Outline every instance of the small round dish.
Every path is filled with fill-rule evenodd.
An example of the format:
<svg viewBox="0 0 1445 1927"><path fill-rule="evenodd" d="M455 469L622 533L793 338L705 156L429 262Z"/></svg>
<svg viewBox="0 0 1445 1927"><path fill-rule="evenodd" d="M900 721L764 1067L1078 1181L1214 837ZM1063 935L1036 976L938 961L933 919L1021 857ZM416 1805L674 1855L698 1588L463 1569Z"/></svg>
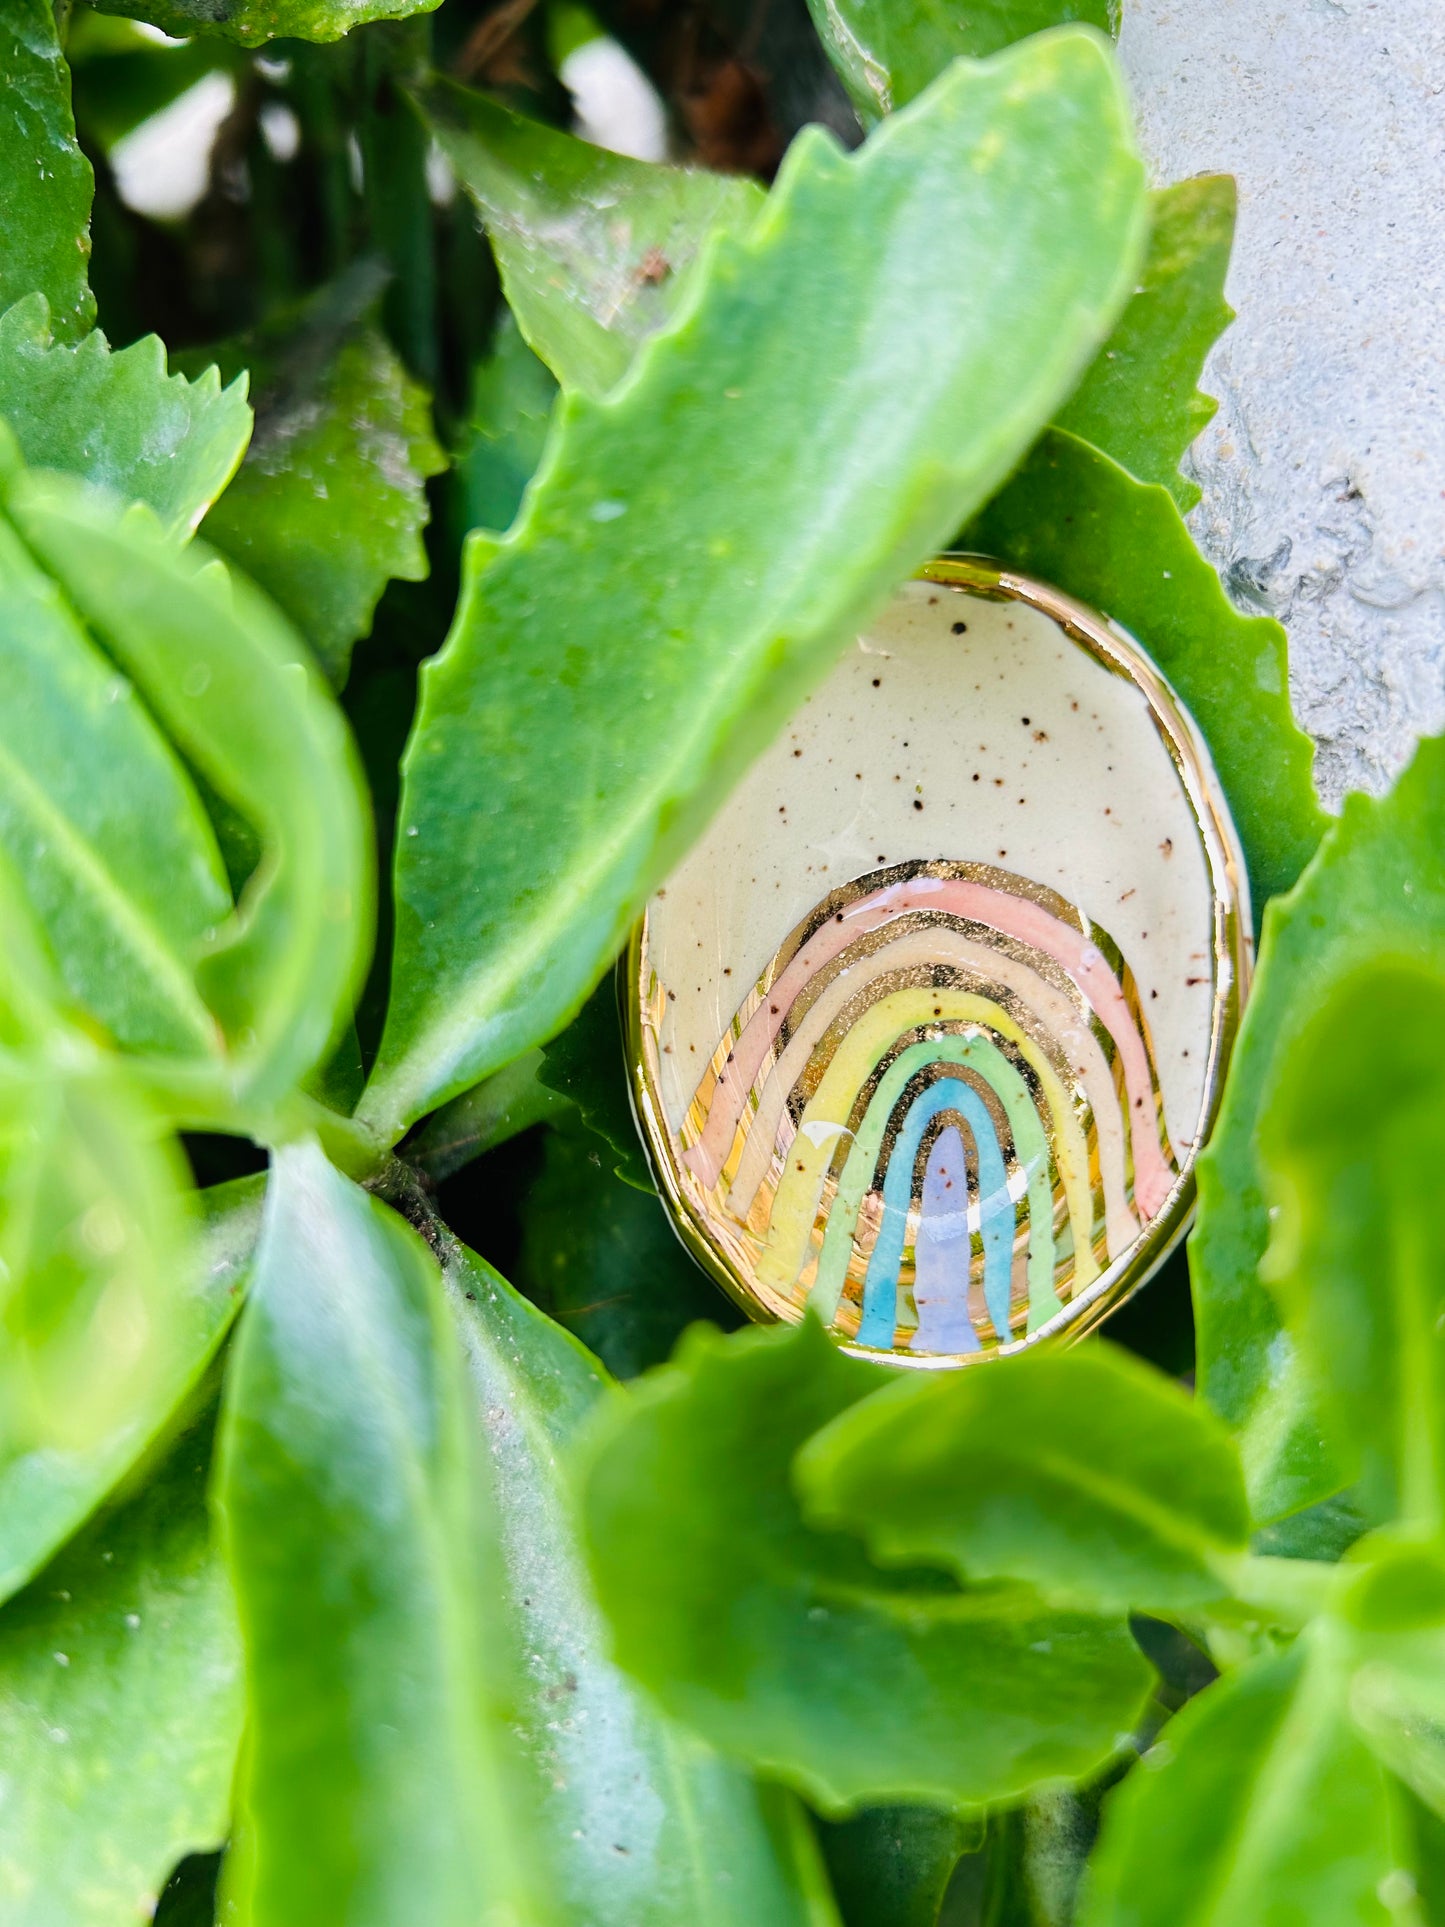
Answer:
<svg viewBox="0 0 1445 1927"><path fill-rule="evenodd" d="M625 960L621 985L637 1117L665 1203L687 1248L753 1318L793 1320L814 1309L848 1351L904 1366L943 1369L1092 1327L1154 1271L1189 1225L1197 1154L1212 1125L1250 971L1251 936L1242 857L1205 745L1168 685L1131 638L1062 593L977 557L943 556L905 585L738 785L704 836L649 904Z"/></svg>

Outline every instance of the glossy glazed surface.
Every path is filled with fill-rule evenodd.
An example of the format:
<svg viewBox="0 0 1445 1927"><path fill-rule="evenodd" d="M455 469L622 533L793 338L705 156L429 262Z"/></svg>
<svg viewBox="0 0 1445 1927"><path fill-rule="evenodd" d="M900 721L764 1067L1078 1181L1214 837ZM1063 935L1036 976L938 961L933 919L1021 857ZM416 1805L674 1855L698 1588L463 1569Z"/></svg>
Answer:
<svg viewBox="0 0 1445 1927"><path fill-rule="evenodd" d="M694 1250L755 1315L796 1317L809 1302L850 1345L918 1363L949 1363L1098 1316L1156 1262L1187 1216L1193 1157L1211 1113L1247 961L1238 861L1204 755L1160 680L1123 638L1034 584L1000 598L998 572L943 562L940 579L908 583L756 765L649 908L630 979L640 1114L662 1185Z"/></svg>

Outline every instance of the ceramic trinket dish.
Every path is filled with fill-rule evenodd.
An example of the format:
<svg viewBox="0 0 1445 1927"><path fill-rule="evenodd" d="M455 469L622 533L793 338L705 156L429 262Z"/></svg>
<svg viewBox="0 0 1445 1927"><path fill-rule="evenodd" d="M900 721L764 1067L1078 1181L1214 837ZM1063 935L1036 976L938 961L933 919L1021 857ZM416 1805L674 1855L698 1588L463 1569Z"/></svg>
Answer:
<svg viewBox="0 0 1445 1927"><path fill-rule="evenodd" d="M686 1245L753 1317L795 1319L811 1307L849 1350L918 1367L950 1366L1093 1325L1154 1270L1188 1226L1196 1156L1213 1120L1251 962L1243 861L1205 747L1166 683L1131 639L1059 592L972 557L945 557L903 587L748 774L647 910L625 964L623 991L637 1113L660 1187Z"/></svg>

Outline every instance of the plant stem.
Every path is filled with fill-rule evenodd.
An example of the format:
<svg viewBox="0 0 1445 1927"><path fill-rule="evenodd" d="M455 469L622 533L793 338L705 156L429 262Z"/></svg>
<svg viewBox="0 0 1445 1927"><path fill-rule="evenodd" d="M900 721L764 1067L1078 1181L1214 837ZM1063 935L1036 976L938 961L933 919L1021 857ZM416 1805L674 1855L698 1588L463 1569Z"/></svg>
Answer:
<svg viewBox="0 0 1445 1927"><path fill-rule="evenodd" d="M442 1107L404 1148L403 1157L430 1182L440 1182L467 1163L530 1127L572 1107L572 1100L546 1087L537 1076L544 1055L539 1047L524 1054L512 1064Z"/></svg>

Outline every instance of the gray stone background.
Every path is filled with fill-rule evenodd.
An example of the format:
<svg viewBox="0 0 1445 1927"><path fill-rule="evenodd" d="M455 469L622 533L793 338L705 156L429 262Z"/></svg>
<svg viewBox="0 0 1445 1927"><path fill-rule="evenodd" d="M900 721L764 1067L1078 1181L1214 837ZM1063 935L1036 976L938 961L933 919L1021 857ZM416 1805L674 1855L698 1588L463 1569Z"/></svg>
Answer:
<svg viewBox="0 0 1445 1927"><path fill-rule="evenodd" d="M1381 789L1397 774L1417 736L1445 723L1445 0L1125 0L1120 50L1134 95L1143 147L1160 182L1214 170L1234 173L1239 185L1239 225L1227 293L1239 316L1212 352L1202 384L1221 404L1191 457L1204 499L1191 517L1195 535L1240 604L1277 615L1289 629L1294 707L1317 743L1316 780L1331 807L1351 788Z"/></svg>

